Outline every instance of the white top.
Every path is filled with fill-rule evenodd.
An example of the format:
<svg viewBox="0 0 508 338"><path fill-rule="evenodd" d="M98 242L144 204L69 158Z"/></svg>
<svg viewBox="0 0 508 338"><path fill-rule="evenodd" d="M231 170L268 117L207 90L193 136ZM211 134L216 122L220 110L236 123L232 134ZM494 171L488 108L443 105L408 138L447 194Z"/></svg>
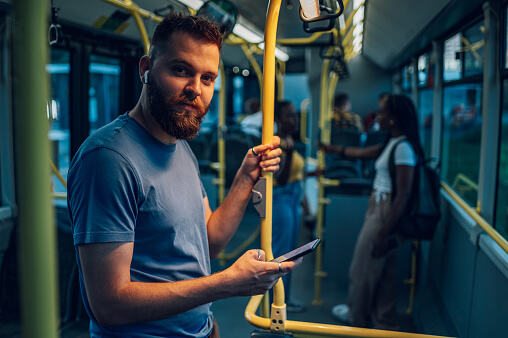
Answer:
<svg viewBox="0 0 508 338"><path fill-rule="evenodd" d="M262 120L262 113L263 112L259 111L257 112L252 114L244 118L241 123L241 130L247 134L255 136L260 138L261 136ZM274 134L277 133L277 126L274 122Z"/></svg>
<svg viewBox="0 0 508 338"><path fill-rule="evenodd" d="M373 189L380 193L391 193L392 188L389 167L389 158L393 147L400 139L405 139L404 135L395 138L391 138L381 154L376 160L375 165L376 173L373 184ZM396 147L394 155L394 161L395 165L400 165L415 166L417 161L415 153L412 147L408 141L402 141Z"/></svg>

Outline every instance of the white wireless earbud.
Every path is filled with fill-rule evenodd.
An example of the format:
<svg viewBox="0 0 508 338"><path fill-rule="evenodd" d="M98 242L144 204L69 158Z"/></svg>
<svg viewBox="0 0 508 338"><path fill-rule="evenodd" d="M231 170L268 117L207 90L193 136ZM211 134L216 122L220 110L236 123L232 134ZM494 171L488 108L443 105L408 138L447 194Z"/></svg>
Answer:
<svg viewBox="0 0 508 338"><path fill-rule="evenodd" d="M147 70L146 72L145 70L144 77L144 83L147 84L148 84L148 80L149 70Z"/></svg>

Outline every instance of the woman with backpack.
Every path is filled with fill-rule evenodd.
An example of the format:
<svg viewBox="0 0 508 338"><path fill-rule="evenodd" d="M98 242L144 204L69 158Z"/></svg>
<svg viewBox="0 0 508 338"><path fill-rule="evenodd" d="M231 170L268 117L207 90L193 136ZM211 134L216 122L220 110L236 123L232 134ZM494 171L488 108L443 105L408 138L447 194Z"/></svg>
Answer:
<svg viewBox="0 0 508 338"><path fill-rule="evenodd" d="M375 166L376 172L373 184L373 190L369 200L369 205L362 228L356 243L349 273L350 282L348 293L348 304L340 304L333 307L332 314L336 319L357 327L373 327L377 329L398 330L396 315L396 258L394 250L397 242L396 237L397 231L396 226L404 211L412 194L416 166L419 160L423 159L423 152L418 133L418 126L416 110L411 100L404 95L390 95L376 118L380 128L388 132L389 140L385 143L364 148L319 144L326 153L336 153L348 158L376 158Z"/></svg>

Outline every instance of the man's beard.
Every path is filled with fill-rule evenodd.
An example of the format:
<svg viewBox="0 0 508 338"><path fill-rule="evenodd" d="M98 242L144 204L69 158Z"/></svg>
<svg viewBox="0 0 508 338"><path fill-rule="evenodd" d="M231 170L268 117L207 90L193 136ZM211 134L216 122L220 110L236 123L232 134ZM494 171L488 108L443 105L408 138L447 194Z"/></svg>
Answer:
<svg viewBox="0 0 508 338"><path fill-rule="evenodd" d="M198 97L191 99L186 94L176 94L166 98L158 86L154 83L153 79L149 76L148 92L148 96L151 114L156 121L165 132L178 139L192 139L199 131L202 120L208 110L209 106L204 106L202 102ZM187 110L183 108L178 110L177 106L185 104L192 105L196 110Z"/></svg>

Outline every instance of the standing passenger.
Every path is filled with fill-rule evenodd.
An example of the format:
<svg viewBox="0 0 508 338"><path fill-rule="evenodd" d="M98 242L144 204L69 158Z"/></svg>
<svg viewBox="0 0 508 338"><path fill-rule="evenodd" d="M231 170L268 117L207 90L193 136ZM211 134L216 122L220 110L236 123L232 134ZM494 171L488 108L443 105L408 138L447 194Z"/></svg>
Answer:
<svg viewBox="0 0 508 338"><path fill-rule="evenodd" d="M385 146L376 145L365 148L321 145L325 151L342 154L343 156L355 158L377 158L375 165L376 171L373 187L365 220L356 243L349 274L350 280L348 295L348 304L338 304L331 310L335 318L359 327L373 327L378 329L397 330L398 326L396 318L396 257L393 248L397 229L395 227L412 193L414 168L418 160L423 158L423 152L418 134L416 110L410 99L401 95L389 95L377 118L380 128L389 132L390 138ZM391 181L389 169L389 159L393 149L396 182ZM392 182L397 187L395 196L392 196Z"/></svg>
<svg viewBox="0 0 508 338"><path fill-rule="evenodd" d="M90 319L90 335L94 337L218 337L218 330L210 309L210 302L230 296L262 294L272 287L277 280L295 266L294 261L280 264L266 262L262 250L249 250L229 268L211 275L210 260L222 250L234 234L242 218L253 186L263 172L277 171L280 158L279 139L275 137L272 144L257 146L248 151L223 204L215 211L211 210L199 175L197 162L186 141L197 133L211 101L218 69L222 37L214 25L201 18L172 14L156 27L149 54L139 60L139 74L144 86L138 102L133 109L99 130L87 139L74 157L69 174L68 204L72 223L81 291L85 307Z"/></svg>
<svg viewBox="0 0 508 338"><path fill-rule="evenodd" d="M274 113L275 120L278 127L278 134L280 138L281 149L283 150L281 168L274 178L276 178L273 192L273 208L272 245L274 257L282 255L296 248L300 226L304 171L305 163L303 158L295 148L295 142L293 137L297 130L297 117L295 109L292 103L288 101L281 101L276 103ZM301 312L305 309L303 303L291 297L290 293L291 289L291 274L283 278L284 282L286 302L288 312Z"/></svg>
<svg viewBox="0 0 508 338"><path fill-rule="evenodd" d="M332 120L332 128L336 129L340 129L344 128L349 129L355 129L359 132L363 132L363 126L359 115L351 112L351 102L349 96L345 93L337 93L334 99L334 112Z"/></svg>

